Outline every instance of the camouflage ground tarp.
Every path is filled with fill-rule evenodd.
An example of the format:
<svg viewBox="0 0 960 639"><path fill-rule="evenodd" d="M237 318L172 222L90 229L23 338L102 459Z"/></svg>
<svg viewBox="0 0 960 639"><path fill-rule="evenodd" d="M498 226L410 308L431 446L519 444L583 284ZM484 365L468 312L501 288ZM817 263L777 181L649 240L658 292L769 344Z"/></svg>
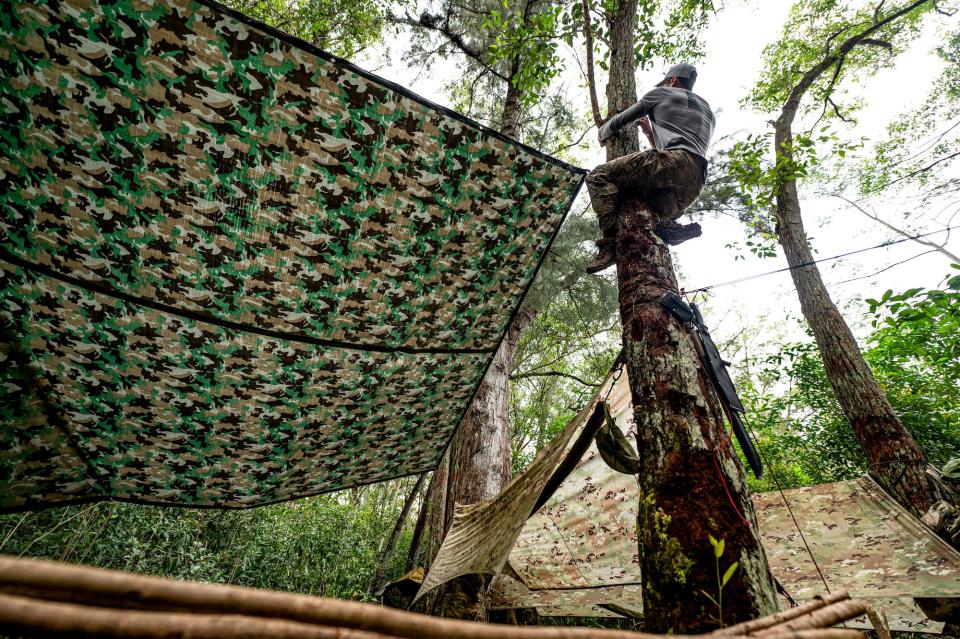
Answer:
<svg viewBox="0 0 960 639"><path fill-rule="evenodd" d="M826 581L822 582L778 491L754 496L762 541L774 575L794 598L801 601L820 593L845 591L882 609L894 630L938 632L944 624L929 621L913 602L912 597L960 598L960 556L886 495L869 477L857 480L784 491ZM579 460L575 468L539 510L524 522L506 556L490 552L500 526L513 531L523 510L498 504L499 519L464 536L456 520L440 552L455 558L458 548L469 548L474 555L489 557L483 572L497 575L491 589L491 604L495 609L535 607L546 616L614 615L608 605L638 612L642 610L641 579L635 531L639 495L635 478L612 470L602 461L594 443ZM623 373L610 395L611 412L621 429L633 439L633 422L627 375ZM471 507L472 519L482 521L484 503ZM456 566L446 566L447 573L457 572ZM577 438L576 433L565 433L565 438ZM522 473L514 483L524 482Z"/></svg>
<svg viewBox="0 0 960 639"><path fill-rule="evenodd" d="M7 0L0 17L0 280L0 510L109 498L194 506L252 506L421 472L435 468L582 180L582 171L553 160L300 42L209 2L193 0Z"/></svg>

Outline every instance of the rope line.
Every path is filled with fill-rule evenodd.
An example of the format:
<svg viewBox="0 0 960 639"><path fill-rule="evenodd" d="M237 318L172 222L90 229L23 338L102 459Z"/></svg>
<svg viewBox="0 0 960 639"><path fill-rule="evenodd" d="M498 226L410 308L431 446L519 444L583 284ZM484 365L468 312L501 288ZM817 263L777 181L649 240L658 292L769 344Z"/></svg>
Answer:
<svg viewBox="0 0 960 639"><path fill-rule="evenodd" d="M960 228L960 224L938 230L883 242L879 244L819 259L807 261L799 264L718 283L697 288L685 290L686 294L693 294L699 292L706 293L715 288L737 284L779 273L791 271L821 263L835 260L861 253L879 249L941 233L947 232Z"/></svg>
<svg viewBox="0 0 960 639"><path fill-rule="evenodd" d="M744 414L744 423L749 427L757 449L762 457L764 462L767 466L790 516L799 534L803 544L814 565L821 580L828 594L831 594L830 588L797 520L786 496L783 488L772 465L769 460L760 442L758 435L752 425Z"/></svg>

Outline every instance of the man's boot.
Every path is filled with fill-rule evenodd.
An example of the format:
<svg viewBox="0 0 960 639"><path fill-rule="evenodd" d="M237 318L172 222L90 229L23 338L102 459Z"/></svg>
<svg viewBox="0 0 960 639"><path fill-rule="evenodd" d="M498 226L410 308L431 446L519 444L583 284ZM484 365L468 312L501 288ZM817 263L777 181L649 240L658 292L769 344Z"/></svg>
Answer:
<svg viewBox="0 0 960 639"><path fill-rule="evenodd" d="M604 237L596 242L597 248L597 254L595 258L586 268L587 274L595 274L607 268L616 262L616 257L615 238L608 237Z"/></svg>

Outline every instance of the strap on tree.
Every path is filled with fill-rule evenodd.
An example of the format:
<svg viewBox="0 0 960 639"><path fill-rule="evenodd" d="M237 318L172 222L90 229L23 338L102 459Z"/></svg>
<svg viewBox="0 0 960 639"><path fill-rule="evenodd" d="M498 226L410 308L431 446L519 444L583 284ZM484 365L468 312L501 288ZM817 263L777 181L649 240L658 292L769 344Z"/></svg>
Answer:
<svg viewBox="0 0 960 639"><path fill-rule="evenodd" d="M695 304L687 304L676 291L668 291L659 302L676 318L691 336L701 363L709 375L739 444L754 475L758 478L762 477L763 467L758 453L740 416L745 414L745 410L727 370L728 363L721 356L707 329L701 313Z"/></svg>

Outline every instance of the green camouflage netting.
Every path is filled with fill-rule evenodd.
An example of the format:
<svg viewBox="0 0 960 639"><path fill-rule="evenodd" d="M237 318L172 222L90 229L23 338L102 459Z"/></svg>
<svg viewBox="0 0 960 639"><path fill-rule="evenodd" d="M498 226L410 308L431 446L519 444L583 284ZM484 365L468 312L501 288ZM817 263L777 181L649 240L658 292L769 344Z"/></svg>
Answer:
<svg viewBox="0 0 960 639"><path fill-rule="evenodd" d="M0 16L0 105L5 123L0 154L0 510L108 498L194 506L252 506L426 471L435 467L583 179L582 173L213 3L184 0L6 2Z"/></svg>

